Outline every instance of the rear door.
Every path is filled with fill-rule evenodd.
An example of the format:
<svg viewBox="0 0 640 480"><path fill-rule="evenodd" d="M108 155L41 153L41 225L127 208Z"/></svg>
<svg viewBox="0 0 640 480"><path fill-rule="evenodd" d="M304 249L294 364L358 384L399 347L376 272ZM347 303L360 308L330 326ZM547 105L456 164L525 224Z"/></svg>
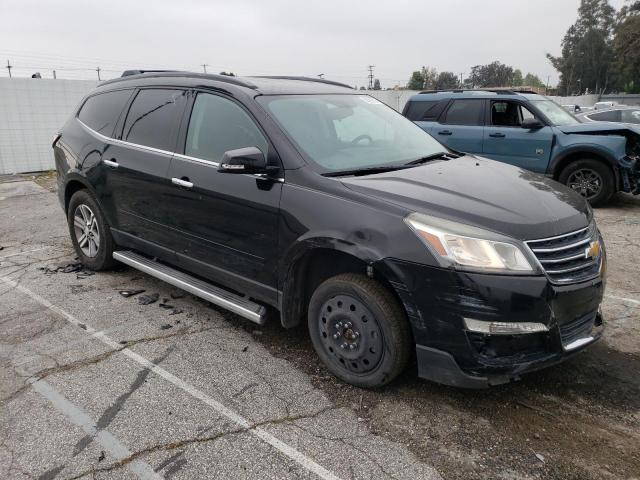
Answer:
<svg viewBox="0 0 640 480"><path fill-rule="evenodd" d="M542 173L546 172L550 158L554 135L551 127L547 126L537 129L523 129L521 125L523 120L537 117L523 103L509 100L489 100L487 120L484 132L483 156L521 167L533 171Z"/></svg>
<svg viewBox="0 0 640 480"><path fill-rule="evenodd" d="M455 99L449 105L439 123L434 124L430 132L433 137L451 149L467 153L482 153L483 145L484 119L484 107L485 101L482 99Z"/></svg>
<svg viewBox="0 0 640 480"><path fill-rule="evenodd" d="M130 104L124 121L118 130L117 140L109 150L109 155L103 157L103 162L110 171L108 178L109 184L107 190L112 197L118 219L118 229L125 234L160 245L167 245L166 199L172 188L171 183L167 176L170 163L175 148L179 125L186 105L187 90L163 88L148 88L139 90Z"/></svg>
<svg viewBox="0 0 640 480"><path fill-rule="evenodd" d="M165 208L166 218L172 227L170 231L179 260L184 268L258 299L275 302L277 295L277 252L279 205L282 186L281 179L268 179L257 175L220 173L217 168L225 151L247 147L257 147L264 153L270 164L280 166L277 155L253 116L240 104L224 94L197 92L190 115L185 116L184 140L171 164L169 177L175 183Z"/></svg>

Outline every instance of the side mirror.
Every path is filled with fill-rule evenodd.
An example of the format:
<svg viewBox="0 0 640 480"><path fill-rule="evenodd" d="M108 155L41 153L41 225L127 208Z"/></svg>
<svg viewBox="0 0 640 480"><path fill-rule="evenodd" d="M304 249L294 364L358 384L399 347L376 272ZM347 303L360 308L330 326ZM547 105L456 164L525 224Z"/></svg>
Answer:
<svg viewBox="0 0 640 480"><path fill-rule="evenodd" d="M248 173L254 174L259 173L266 173L270 170L267 166L266 158L262 151L255 147L247 147L238 149L226 151L223 156L218 168L218 172L239 174Z"/></svg>
<svg viewBox="0 0 640 480"><path fill-rule="evenodd" d="M527 118L522 121L521 126L524 129L532 130L536 130L544 127L544 125L539 119L535 118Z"/></svg>

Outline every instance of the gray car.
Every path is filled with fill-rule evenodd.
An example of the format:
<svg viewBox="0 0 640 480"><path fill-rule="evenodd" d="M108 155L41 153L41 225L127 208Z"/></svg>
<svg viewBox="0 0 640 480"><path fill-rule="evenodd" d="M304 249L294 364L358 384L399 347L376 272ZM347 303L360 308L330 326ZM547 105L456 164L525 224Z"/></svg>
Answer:
<svg viewBox="0 0 640 480"><path fill-rule="evenodd" d="M584 123L591 122L597 122L601 121L623 123L636 128L640 128L640 106L628 106L618 105L614 107L605 109L600 109L575 115Z"/></svg>

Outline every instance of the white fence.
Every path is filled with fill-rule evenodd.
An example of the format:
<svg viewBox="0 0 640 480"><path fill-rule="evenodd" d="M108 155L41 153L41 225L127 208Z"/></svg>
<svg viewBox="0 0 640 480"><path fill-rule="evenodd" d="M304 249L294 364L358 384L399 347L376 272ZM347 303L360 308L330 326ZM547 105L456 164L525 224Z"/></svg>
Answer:
<svg viewBox="0 0 640 480"><path fill-rule="evenodd" d="M0 174L6 174L48 170L54 168L53 154L51 144L54 136L83 96L96 86L97 82L90 81L19 78L0 78Z"/></svg>

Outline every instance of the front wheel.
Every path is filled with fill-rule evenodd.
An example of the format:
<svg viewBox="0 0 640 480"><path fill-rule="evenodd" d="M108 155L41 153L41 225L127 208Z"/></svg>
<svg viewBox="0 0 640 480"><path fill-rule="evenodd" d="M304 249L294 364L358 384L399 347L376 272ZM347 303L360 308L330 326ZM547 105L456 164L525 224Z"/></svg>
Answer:
<svg viewBox="0 0 640 480"><path fill-rule="evenodd" d="M356 274L341 274L326 280L314 291L309 305L308 318L309 333L315 350L322 361L333 374L344 381L359 387L368 388L380 387L392 381L406 368L413 347L413 343L409 324L401 306L391 293L379 283L365 276Z"/></svg>
<svg viewBox="0 0 640 480"><path fill-rule="evenodd" d="M594 159L577 160L569 164L560 174L559 181L583 196L587 199L592 206L600 206L606 204L615 192L615 178L613 173L609 166L602 162Z"/></svg>
<svg viewBox="0 0 640 480"><path fill-rule="evenodd" d="M86 190L79 190L71 197L67 213L67 217L70 234L76 252L82 264L92 270L104 270L112 267L115 262L112 257L114 244L108 224L95 198Z"/></svg>

